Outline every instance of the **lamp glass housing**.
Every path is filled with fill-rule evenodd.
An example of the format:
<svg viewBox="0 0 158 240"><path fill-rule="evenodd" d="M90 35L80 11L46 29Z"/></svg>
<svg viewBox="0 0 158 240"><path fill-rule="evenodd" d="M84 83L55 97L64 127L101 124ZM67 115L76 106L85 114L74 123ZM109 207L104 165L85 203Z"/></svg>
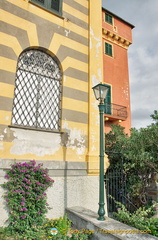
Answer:
<svg viewBox="0 0 158 240"><path fill-rule="evenodd" d="M96 100L105 100L106 96L107 96L108 88L105 84L99 83L101 84L98 84L92 88L94 92L94 94L96 98Z"/></svg>

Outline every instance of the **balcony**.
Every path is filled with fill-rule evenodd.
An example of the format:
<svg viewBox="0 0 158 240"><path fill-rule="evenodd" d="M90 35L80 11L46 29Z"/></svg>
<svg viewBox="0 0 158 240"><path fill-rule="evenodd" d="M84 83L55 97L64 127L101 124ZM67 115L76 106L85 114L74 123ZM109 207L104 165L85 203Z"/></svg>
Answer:
<svg viewBox="0 0 158 240"><path fill-rule="evenodd" d="M117 120L122 120L122 121L126 120L128 115L127 112L127 107L111 103L109 103L105 102L105 115L104 115L106 120L114 121Z"/></svg>

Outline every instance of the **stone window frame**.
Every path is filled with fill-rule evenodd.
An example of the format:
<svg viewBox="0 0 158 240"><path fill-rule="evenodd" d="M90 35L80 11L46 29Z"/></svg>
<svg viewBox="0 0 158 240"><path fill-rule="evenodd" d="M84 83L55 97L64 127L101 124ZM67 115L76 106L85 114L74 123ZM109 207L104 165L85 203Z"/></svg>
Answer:
<svg viewBox="0 0 158 240"><path fill-rule="evenodd" d="M17 66L15 84L13 104L12 115L12 121L11 126L14 127L27 128L27 129L47 131L60 132L61 126L61 108L62 86L62 73L60 64L55 57L53 57L46 52L40 49L27 49L21 53L18 59ZM38 62L35 61L38 56ZM43 60L40 58L43 56Z"/></svg>

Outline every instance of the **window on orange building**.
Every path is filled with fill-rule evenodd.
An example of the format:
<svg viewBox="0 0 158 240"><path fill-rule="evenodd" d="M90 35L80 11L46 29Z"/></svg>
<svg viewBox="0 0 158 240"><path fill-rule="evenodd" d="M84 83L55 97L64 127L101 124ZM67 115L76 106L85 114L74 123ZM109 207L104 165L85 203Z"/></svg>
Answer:
<svg viewBox="0 0 158 240"><path fill-rule="evenodd" d="M112 25L113 23L113 18L110 14L106 13L105 14L105 21L110 24Z"/></svg>
<svg viewBox="0 0 158 240"><path fill-rule="evenodd" d="M113 56L113 52L112 45L106 42L105 43L105 54L110 55L108 56Z"/></svg>

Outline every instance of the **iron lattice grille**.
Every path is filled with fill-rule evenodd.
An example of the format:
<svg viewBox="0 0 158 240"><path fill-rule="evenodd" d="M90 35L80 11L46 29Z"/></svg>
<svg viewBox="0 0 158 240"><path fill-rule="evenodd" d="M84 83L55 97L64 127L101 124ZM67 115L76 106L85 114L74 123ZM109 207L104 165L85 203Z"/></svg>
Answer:
<svg viewBox="0 0 158 240"><path fill-rule="evenodd" d="M61 87L61 74L60 69L58 65L51 56L41 51L37 50L30 50L21 54L18 60L17 71L16 75L15 88L12 119L12 124L15 125L41 129L56 130L60 130L60 117Z"/></svg>

